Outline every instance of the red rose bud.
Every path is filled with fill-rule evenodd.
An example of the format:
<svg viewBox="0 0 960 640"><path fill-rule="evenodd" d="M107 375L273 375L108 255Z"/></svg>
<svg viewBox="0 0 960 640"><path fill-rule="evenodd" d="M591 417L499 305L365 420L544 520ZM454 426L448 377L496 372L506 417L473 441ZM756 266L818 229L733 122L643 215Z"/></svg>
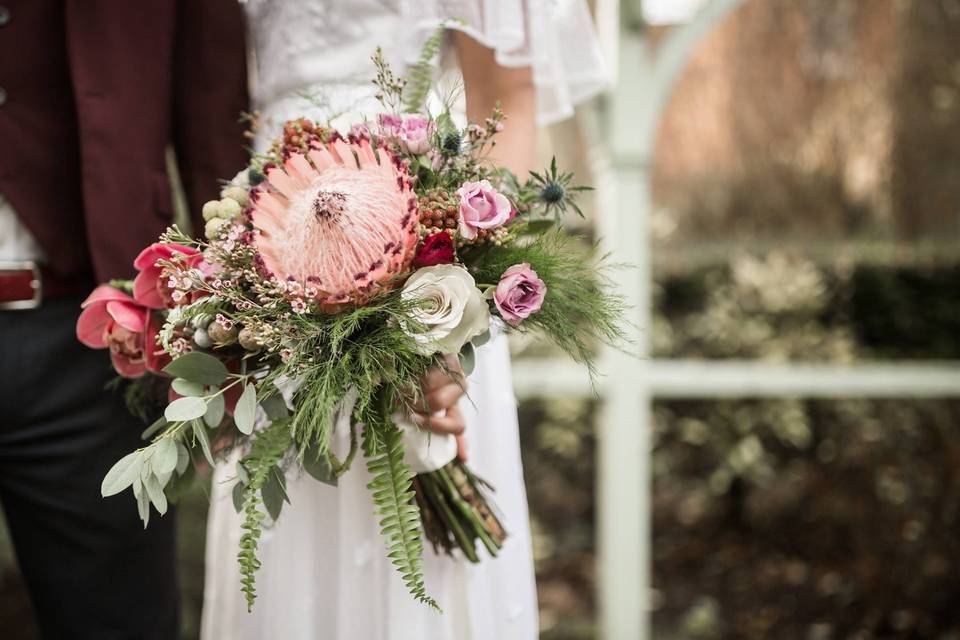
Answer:
<svg viewBox="0 0 960 640"><path fill-rule="evenodd" d="M441 264L448 264L454 262L454 255L455 251L452 237L445 231L440 231L425 238L423 242L416 252L413 262L414 266L418 267L426 267Z"/></svg>

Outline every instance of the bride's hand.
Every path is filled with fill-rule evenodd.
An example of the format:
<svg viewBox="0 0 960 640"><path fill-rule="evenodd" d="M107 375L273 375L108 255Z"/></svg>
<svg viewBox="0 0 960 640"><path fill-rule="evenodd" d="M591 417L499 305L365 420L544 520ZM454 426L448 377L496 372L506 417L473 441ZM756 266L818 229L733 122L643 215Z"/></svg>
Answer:
<svg viewBox="0 0 960 640"><path fill-rule="evenodd" d="M445 365L431 367L422 380L422 395L414 405L425 409L413 413L411 417L414 423L435 433L461 436L465 429L465 422L457 404L466 391L466 379L456 356L444 356Z"/></svg>

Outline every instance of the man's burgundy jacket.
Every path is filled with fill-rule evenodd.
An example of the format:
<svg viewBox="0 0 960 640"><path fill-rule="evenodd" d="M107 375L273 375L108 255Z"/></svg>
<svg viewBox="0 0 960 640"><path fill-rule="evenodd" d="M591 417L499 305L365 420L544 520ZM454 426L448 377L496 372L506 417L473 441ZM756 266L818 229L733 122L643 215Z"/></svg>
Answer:
<svg viewBox="0 0 960 640"><path fill-rule="evenodd" d="M173 147L195 222L203 202L217 195L218 179L229 178L246 163L239 115L247 108L243 10L236 0L0 0L8 11L0 29L0 190L46 252L51 270L64 277L105 279L131 276L133 258L171 222L172 203L165 161L166 150Z"/></svg>

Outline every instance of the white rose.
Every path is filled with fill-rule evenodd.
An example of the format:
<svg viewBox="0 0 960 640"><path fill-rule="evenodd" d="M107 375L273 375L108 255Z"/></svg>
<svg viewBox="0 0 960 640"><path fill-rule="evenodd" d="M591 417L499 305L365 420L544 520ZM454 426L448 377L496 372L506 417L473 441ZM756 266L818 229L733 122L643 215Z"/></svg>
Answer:
<svg viewBox="0 0 960 640"><path fill-rule="evenodd" d="M424 355L438 352L446 354L458 353L465 343L489 329L490 315L488 307L469 272L462 267L444 264L419 269L408 279L400 295L404 301L417 301L422 303L410 313L417 324L404 325L404 329L415 341Z"/></svg>

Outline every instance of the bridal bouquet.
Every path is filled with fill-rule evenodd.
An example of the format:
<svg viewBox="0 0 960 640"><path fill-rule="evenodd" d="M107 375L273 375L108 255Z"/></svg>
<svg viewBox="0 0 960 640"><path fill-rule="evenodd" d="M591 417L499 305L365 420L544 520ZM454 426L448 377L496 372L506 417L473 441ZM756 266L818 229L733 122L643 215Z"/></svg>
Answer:
<svg viewBox="0 0 960 640"><path fill-rule="evenodd" d="M76 329L80 341L93 348L107 348L119 376L136 379L126 392L134 402L159 391L164 400L163 416L143 433L148 444L119 460L102 481L104 497L132 487L145 527L153 507L162 515L181 486L191 480L195 462L212 464L217 453L240 448L233 496L245 530L239 550L243 589L252 607L258 543L264 518L277 518L285 501L285 475L293 466L332 486L361 456L372 477L369 487L389 555L414 597L436 607L425 590L422 572L422 537L437 549L479 561L479 545L494 557L507 536L485 483L457 458L454 440L415 428L409 416L426 410L419 382L430 367L448 367L455 357L469 374L475 349L500 330L537 331L589 366L594 341L617 342L621 303L599 268L559 225L560 213L577 209L571 174L558 172L555 165L522 181L486 158L505 119L497 110L485 122L457 128L448 110L429 116L424 106L430 75L419 67L408 81L397 77L376 54L378 95L385 112L342 133L302 118L286 123L280 138L221 190L221 199L204 205L205 239L192 238L173 226L136 258L137 279L100 285L86 300Z"/></svg>

